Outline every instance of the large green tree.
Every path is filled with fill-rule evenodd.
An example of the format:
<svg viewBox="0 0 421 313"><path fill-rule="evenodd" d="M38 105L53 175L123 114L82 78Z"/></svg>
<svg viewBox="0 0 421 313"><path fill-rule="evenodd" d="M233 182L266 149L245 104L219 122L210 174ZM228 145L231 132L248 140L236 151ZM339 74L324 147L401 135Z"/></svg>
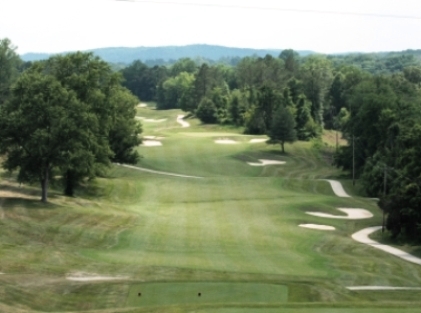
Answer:
<svg viewBox="0 0 421 313"><path fill-rule="evenodd" d="M279 107L275 112L273 116L272 124L270 130L268 134L270 138L269 143L272 144L281 144L282 152L285 153L284 147L285 143L292 143L297 140L295 128L296 124L293 116L287 108L283 106L279 106Z"/></svg>
<svg viewBox="0 0 421 313"><path fill-rule="evenodd" d="M46 202L48 198L48 188L51 172L56 168L64 168L74 156L78 155L80 169L86 170L95 157L94 153L85 147L96 143L95 128L99 127L97 117L88 111L88 107L78 100L76 94L62 86L56 78L50 75L44 75L38 72L22 74L14 86L10 100L0 110L0 154L4 155L6 160L3 166L9 170L19 169L19 181L38 181L41 185L42 193L41 200Z"/></svg>
<svg viewBox="0 0 421 313"><path fill-rule="evenodd" d="M101 173L110 165L111 160L126 163L135 163L139 155L132 149L139 143L140 126L134 121L135 112L134 108L138 100L120 85L120 75L112 72L109 65L91 54L79 52L62 56L54 56L46 61L34 63L17 82L13 89L12 99L2 113L2 152L7 156L6 167L10 169L19 167L21 180L33 180L35 168L42 168L43 201L47 201L45 185L48 181L48 172L54 170L62 175L65 195L73 195L75 186L84 178L92 178ZM41 133L39 140L42 147L37 154L21 145L17 148L13 146L14 141L18 143L26 140L32 145L36 145L32 132ZM16 134L13 122L22 128L31 121L26 119L22 107L31 114L31 118L36 118L38 113L40 122L26 128L32 131ZM49 129L41 131L50 124L59 125L66 132L66 126L76 128L80 133L74 134L69 131L67 137L57 130L51 133ZM72 106L65 97L59 98L66 92L72 95ZM84 116L73 117L73 107ZM22 120L19 125L12 117L19 116ZM55 140L60 140L60 145L47 145ZM14 152L19 157L14 161L10 159ZM69 126L56 120L56 116L61 121L68 120ZM50 155L63 156L58 161ZM49 87L49 82L55 89ZM59 107L62 101L64 107ZM62 147L66 152L61 152ZM52 91L56 91L57 97ZM23 147L23 153L19 147Z"/></svg>
<svg viewBox="0 0 421 313"><path fill-rule="evenodd" d="M113 162L134 164L138 161L140 156L135 148L141 143L140 134L142 131L141 124L135 119L136 113L135 107L138 103L138 99L126 89L122 87L116 87L110 97L110 101L113 105L112 124L108 136L110 147L113 153L111 159Z"/></svg>

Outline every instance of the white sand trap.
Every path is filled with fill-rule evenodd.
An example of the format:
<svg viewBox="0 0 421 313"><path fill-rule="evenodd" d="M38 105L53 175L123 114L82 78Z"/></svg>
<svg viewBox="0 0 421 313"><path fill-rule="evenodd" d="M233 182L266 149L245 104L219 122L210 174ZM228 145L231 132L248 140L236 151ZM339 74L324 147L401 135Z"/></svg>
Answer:
<svg viewBox="0 0 421 313"><path fill-rule="evenodd" d="M147 104L145 103L140 103L139 102L138 107L144 108L147 107Z"/></svg>
<svg viewBox="0 0 421 313"><path fill-rule="evenodd" d="M162 145L162 143L160 141L154 140L145 140L142 142L142 146L151 147L163 146Z"/></svg>
<svg viewBox="0 0 421 313"><path fill-rule="evenodd" d="M298 226L301 227L313 229L322 230L332 231L335 230L335 227L331 226L324 225L312 224L302 224Z"/></svg>
<svg viewBox="0 0 421 313"><path fill-rule="evenodd" d="M332 189L336 196L341 197L349 197L351 196L347 194L343 188L342 184L338 181L332 180L324 180L327 181L331 184Z"/></svg>
<svg viewBox="0 0 421 313"><path fill-rule="evenodd" d="M339 208L337 209L347 214L346 216L342 215L335 215L319 212L305 212L310 215L326 218L341 219L357 220L358 219L365 219L373 217L373 214L367 210L363 209L353 208L346 209L348 208Z"/></svg>
<svg viewBox="0 0 421 313"><path fill-rule="evenodd" d="M391 254L396 256L409 262L421 265L421 259L412 255L401 250L387 245L381 244L369 238L369 235L381 229L381 226L367 228L353 234L352 237L355 240L361 243L369 245L375 248Z"/></svg>
<svg viewBox="0 0 421 313"><path fill-rule="evenodd" d="M177 123L181 124L183 128L191 127L189 126L191 125L187 122L183 120L184 116L185 115L178 115L177 118Z"/></svg>
<svg viewBox="0 0 421 313"><path fill-rule="evenodd" d="M370 291L368 290L377 291L381 290L385 291L402 290L413 290L411 291L417 290L421 290L421 287L404 287L384 286L353 286L351 287L345 287L349 290L358 291Z"/></svg>
<svg viewBox="0 0 421 313"><path fill-rule="evenodd" d="M81 273L75 273L66 276L66 279L72 281L88 282L89 281L105 281L122 280L126 280L130 278L126 276L105 276L93 274Z"/></svg>
<svg viewBox="0 0 421 313"><path fill-rule="evenodd" d="M253 143L262 143L267 141L269 139L265 139L261 138L263 139L252 139L248 142Z"/></svg>
<svg viewBox="0 0 421 313"><path fill-rule="evenodd" d="M167 121L167 119L148 119L143 117L137 116L136 115L135 119L140 120L144 122L157 123L159 123Z"/></svg>
<svg viewBox="0 0 421 313"><path fill-rule="evenodd" d="M152 136L143 136L143 139L150 140L160 140L164 139L164 137Z"/></svg>
<svg viewBox="0 0 421 313"><path fill-rule="evenodd" d="M237 144L238 142L234 140L228 139L219 139L214 141L216 142L214 143L221 144Z"/></svg>
<svg viewBox="0 0 421 313"><path fill-rule="evenodd" d="M253 166L258 166L275 165L281 165L287 163L284 161L271 160L259 159L259 162L261 163L246 162L250 165Z"/></svg>

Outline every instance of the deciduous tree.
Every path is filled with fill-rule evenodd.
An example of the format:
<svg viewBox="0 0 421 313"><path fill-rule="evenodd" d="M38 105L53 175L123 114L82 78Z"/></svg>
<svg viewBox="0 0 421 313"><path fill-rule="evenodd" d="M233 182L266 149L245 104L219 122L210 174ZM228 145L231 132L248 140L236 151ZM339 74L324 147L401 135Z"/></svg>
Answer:
<svg viewBox="0 0 421 313"><path fill-rule="evenodd" d="M275 112L273 118L272 124L270 130L268 134L270 138L269 143L272 144L281 144L282 152L285 153L284 145L287 141L287 143L292 143L297 140L296 136L295 123L294 118L290 112L287 108L283 106L279 106L279 107Z"/></svg>

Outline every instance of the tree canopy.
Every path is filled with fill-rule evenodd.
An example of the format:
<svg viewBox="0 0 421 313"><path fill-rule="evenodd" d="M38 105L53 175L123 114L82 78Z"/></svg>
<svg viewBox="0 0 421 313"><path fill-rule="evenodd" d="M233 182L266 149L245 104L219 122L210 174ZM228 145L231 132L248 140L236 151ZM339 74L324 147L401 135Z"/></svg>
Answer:
<svg viewBox="0 0 421 313"><path fill-rule="evenodd" d="M295 127L296 125L293 115L290 112L286 107L281 105L275 112L273 116L272 123L271 127L268 134L270 138L269 143L273 144L277 143L281 145L282 153L285 153L285 149L284 147L285 143L292 143L297 140Z"/></svg>
<svg viewBox="0 0 421 313"><path fill-rule="evenodd" d="M0 105L5 102L10 93L10 87L17 77L18 75L19 68L22 63L21 59L16 52L15 53L16 48L8 38L3 38L5 39L0 39Z"/></svg>
<svg viewBox="0 0 421 313"><path fill-rule="evenodd" d="M46 61L34 63L29 69L18 78L12 89L10 101L0 108L0 153L6 156L4 167L10 170L18 169L20 181L40 181L42 189L42 200L47 201L48 182L53 172L61 175L66 195L73 195L75 186L84 178L93 178L113 161L135 163L139 155L132 149L141 142L138 137L141 128L134 119L135 113L134 108L138 101L129 91L120 86L120 77L111 71L109 65L89 53L79 53L62 56L55 56Z"/></svg>

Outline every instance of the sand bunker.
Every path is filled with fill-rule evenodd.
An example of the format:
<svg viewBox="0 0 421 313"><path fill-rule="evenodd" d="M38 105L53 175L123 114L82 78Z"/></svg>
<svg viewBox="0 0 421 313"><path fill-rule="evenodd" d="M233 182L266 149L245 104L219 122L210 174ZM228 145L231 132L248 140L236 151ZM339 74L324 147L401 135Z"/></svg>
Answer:
<svg viewBox="0 0 421 313"><path fill-rule="evenodd" d="M331 184L332 189L336 196L341 197L349 197L351 196L347 194L343 188L342 184L338 181L332 180L324 180L327 181Z"/></svg>
<svg viewBox="0 0 421 313"><path fill-rule="evenodd" d="M72 281L88 282L89 281L105 281L122 280L126 280L130 278L127 276L104 276L95 274L81 273L74 273L66 276L66 279Z"/></svg>
<svg viewBox="0 0 421 313"><path fill-rule="evenodd" d="M353 286L351 287L345 287L349 290L357 291L382 290L386 291L391 290L421 290L421 287L403 287L383 286Z"/></svg>
<svg viewBox="0 0 421 313"><path fill-rule="evenodd" d="M246 162L250 165L253 166L258 166L275 165L281 165L287 163L284 161L271 160L259 159L259 162L261 163Z"/></svg>
<svg viewBox="0 0 421 313"><path fill-rule="evenodd" d="M143 117L137 116L136 115L135 119L140 120L144 122L158 123L167 121L167 119L148 119Z"/></svg>
<svg viewBox="0 0 421 313"><path fill-rule="evenodd" d="M162 145L162 143L160 141L152 140L145 140L142 142L142 146L151 147L163 146Z"/></svg>
<svg viewBox="0 0 421 313"><path fill-rule="evenodd" d="M180 125L184 128L190 127L190 124L187 122L183 120L184 116L185 115L178 115L177 118L177 123L182 124Z"/></svg>
<svg viewBox="0 0 421 313"><path fill-rule="evenodd" d="M144 108L147 107L147 104L145 103L140 103L139 102L138 107Z"/></svg>
<svg viewBox="0 0 421 313"><path fill-rule="evenodd" d="M214 141L216 142L214 143L221 144L236 144L239 142L234 141L236 140L226 139L219 139Z"/></svg>
<svg viewBox="0 0 421 313"><path fill-rule="evenodd" d="M253 143L262 143L267 141L269 139L265 139L261 138L262 139L252 139L248 142Z"/></svg>
<svg viewBox="0 0 421 313"><path fill-rule="evenodd" d="M298 226L300 227L309 228L311 229L324 230L332 231L335 230L335 227L331 226L324 225L310 224L302 224Z"/></svg>
<svg viewBox="0 0 421 313"><path fill-rule="evenodd" d="M365 219L373 217L373 214L367 210L363 209L353 209L339 208L337 209L347 214L346 216L340 215L335 215L319 212L306 212L307 214L320 217L338 219L351 219L349 220Z"/></svg>
<svg viewBox="0 0 421 313"><path fill-rule="evenodd" d="M412 255L401 250L387 245L381 244L369 238L369 235L381 229L381 226L367 228L353 234L352 237L355 240L361 243L369 245L375 248L391 254L410 262L421 265L421 259Z"/></svg>
<svg viewBox="0 0 421 313"><path fill-rule="evenodd" d="M143 136L143 139L150 140L160 140L164 139L164 137L152 136Z"/></svg>

